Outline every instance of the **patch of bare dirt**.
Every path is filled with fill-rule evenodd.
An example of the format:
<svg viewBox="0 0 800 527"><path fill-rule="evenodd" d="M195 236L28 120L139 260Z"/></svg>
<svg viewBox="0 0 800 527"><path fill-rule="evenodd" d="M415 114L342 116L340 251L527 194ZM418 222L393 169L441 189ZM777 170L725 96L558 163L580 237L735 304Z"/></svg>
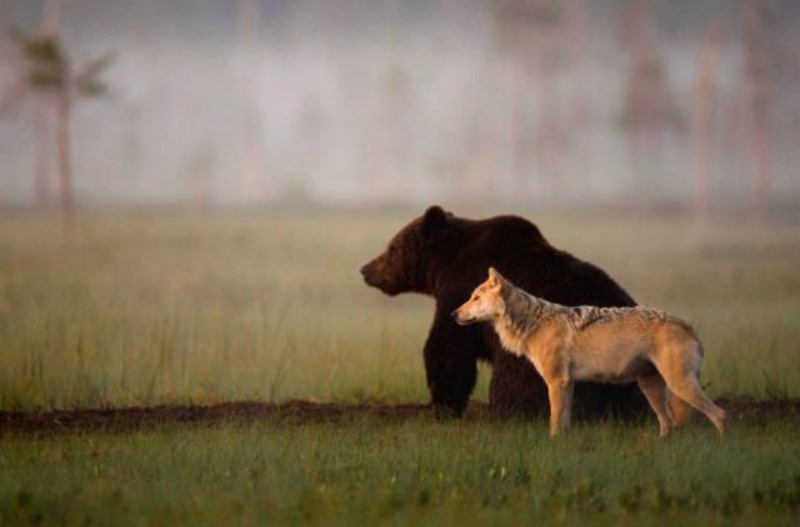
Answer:
<svg viewBox="0 0 800 527"><path fill-rule="evenodd" d="M143 407L62 410L45 412L10 412L0 411L0 436L11 434L55 434L61 432L104 431L130 431L150 428L166 424L196 424L200 425L243 424L259 422L297 424L356 421L363 419L376 419L394 422L424 416L435 417L430 406L422 404L399 404L395 405L326 403L300 400L294 400L283 403L269 403L246 401L203 406L187 406L171 405ZM800 399L789 400L759 401L722 399L717 402L728 412L729 419L745 421L762 424L770 420L784 418L800 418ZM486 403L472 403L467 412L466 419L492 419L491 413Z"/></svg>

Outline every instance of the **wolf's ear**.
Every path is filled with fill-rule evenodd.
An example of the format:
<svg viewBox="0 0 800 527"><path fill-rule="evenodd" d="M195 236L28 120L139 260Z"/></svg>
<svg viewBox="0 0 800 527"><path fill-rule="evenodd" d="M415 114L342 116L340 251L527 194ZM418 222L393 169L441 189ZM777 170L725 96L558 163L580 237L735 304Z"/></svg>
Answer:
<svg viewBox="0 0 800 527"><path fill-rule="evenodd" d="M489 275L489 278L494 282L501 282L504 280L502 276L494 267L490 267L488 271Z"/></svg>
<svg viewBox="0 0 800 527"><path fill-rule="evenodd" d="M433 205L427 209L423 217L422 224L422 232L427 235L446 226L450 214L446 212L443 208L438 205Z"/></svg>

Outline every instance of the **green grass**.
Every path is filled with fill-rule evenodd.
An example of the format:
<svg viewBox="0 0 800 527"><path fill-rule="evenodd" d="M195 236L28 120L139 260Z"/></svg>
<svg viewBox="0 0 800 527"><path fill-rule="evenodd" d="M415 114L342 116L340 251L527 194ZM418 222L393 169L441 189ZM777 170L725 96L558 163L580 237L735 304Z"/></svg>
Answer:
<svg viewBox="0 0 800 527"><path fill-rule="evenodd" d="M655 423L635 427L609 423L579 426L559 441L549 441L544 423L509 423L469 421L440 423L421 418L387 424L376 417L335 424L293 425L270 423L213 428L168 426L129 434L78 433L47 438L11 437L3 440L0 456L0 524L125 524L156 525L284 524L355 525L396 524L446 525L559 523L595 525L605 522L626 525L795 525L800 502L800 421L795 417L758 426L734 422L726 441L718 443L710 426L693 426L664 441L657 440Z"/></svg>
<svg viewBox="0 0 800 527"><path fill-rule="evenodd" d="M165 402L212 402L224 399L357 398L418 399L424 397L419 350L430 308L427 302L411 298L392 304L359 282L358 263L383 245L383 231L366 229L370 222L337 219L267 219L138 221L130 219L89 222L79 226L75 235L65 240L55 226L35 221L6 223L2 228L3 319L0 336L8 360L2 373L0 407L19 408L146 404ZM327 225L342 232L329 239Z"/></svg>
<svg viewBox="0 0 800 527"><path fill-rule="evenodd" d="M70 525L385 524L444 525L556 523L570 525L795 525L800 508L800 422L795 414L754 421L731 419L727 439L719 445L709 424L703 421L658 442L654 418L640 424L597 423L580 425L565 439L549 441L544 421L503 423L479 418L439 423L425 416L392 423L373 416L339 423L295 424L273 421L207 427L171 424L130 433L66 432L51 436L7 435L0 437L0 525ZM432 300L417 296L387 298L363 285L357 271L412 214L180 218L101 217L82 219L67 237L53 220L9 217L0 221L0 410L215 402L244 399L279 401L294 398L345 401L411 402L428 400L420 352L431 316ZM540 217L530 213L553 243L604 267L642 303L668 309L695 323L708 351L703 380L712 395L770 399L800 396L800 224L695 223L672 218ZM483 366L475 399L485 399L489 371Z"/></svg>
<svg viewBox="0 0 800 527"><path fill-rule="evenodd" d="M307 218L289 216L186 218L99 217L82 220L68 237L52 219L8 218L0 222L0 341L4 364L0 374L0 409L37 409L254 399L274 401L296 398L332 400L426 401L427 396L420 352L432 314L432 300L418 296L386 297L362 284L357 268L383 248L387 239L414 214L381 216L329 214ZM530 213L553 243L604 267L641 302L673 311L697 325L708 353L703 379L713 396L800 397L800 225L698 224L676 219L628 219L593 217L539 217ZM484 367L475 397L485 400L488 373Z"/></svg>

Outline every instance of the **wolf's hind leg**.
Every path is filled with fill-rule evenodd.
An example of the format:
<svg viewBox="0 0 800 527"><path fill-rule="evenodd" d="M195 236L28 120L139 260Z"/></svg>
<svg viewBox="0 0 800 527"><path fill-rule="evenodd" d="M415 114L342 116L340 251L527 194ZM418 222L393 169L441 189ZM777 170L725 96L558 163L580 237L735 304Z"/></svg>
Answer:
<svg viewBox="0 0 800 527"><path fill-rule="evenodd" d="M662 376L658 372L654 374L638 378L638 384L648 402L658 418L660 429L660 437L665 437L671 431L672 423L668 413L666 401L667 393L666 384Z"/></svg>
<svg viewBox="0 0 800 527"><path fill-rule="evenodd" d="M695 410L687 403L668 389L666 391L666 408L673 428L676 428L685 425L691 418Z"/></svg>
<svg viewBox="0 0 800 527"><path fill-rule="evenodd" d="M686 377L677 379L666 379L668 388L678 397L705 415L712 423L718 432L721 439L724 434L725 412L706 396L699 384L696 376L690 373Z"/></svg>

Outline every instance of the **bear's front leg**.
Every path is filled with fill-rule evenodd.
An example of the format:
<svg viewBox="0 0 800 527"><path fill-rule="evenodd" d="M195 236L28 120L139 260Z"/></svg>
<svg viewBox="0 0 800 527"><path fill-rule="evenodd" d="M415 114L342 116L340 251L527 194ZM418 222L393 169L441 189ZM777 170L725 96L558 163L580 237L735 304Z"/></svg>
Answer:
<svg viewBox="0 0 800 527"><path fill-rule="evenodd" d="M547 386L530 361L525 357L520 357L502 350L501 346L496 336L491 328L486 328L492 332L486 334L487 347L493 350L493 365L489 390L489 404L494 415L505 417L519 416L528 417L541 417L546 416L549 407Z"/></svg>
<svg viewBox="0 0 800 527"><path fill-rule="evenodd" d="M432 404L437 415L441 417L462 417L477 379L477 364L480 348L480 339L475 326L463 327L457 325L450 316L451 309L438 309L424 348L424 356L427 384L431 394Z"/></svg>

